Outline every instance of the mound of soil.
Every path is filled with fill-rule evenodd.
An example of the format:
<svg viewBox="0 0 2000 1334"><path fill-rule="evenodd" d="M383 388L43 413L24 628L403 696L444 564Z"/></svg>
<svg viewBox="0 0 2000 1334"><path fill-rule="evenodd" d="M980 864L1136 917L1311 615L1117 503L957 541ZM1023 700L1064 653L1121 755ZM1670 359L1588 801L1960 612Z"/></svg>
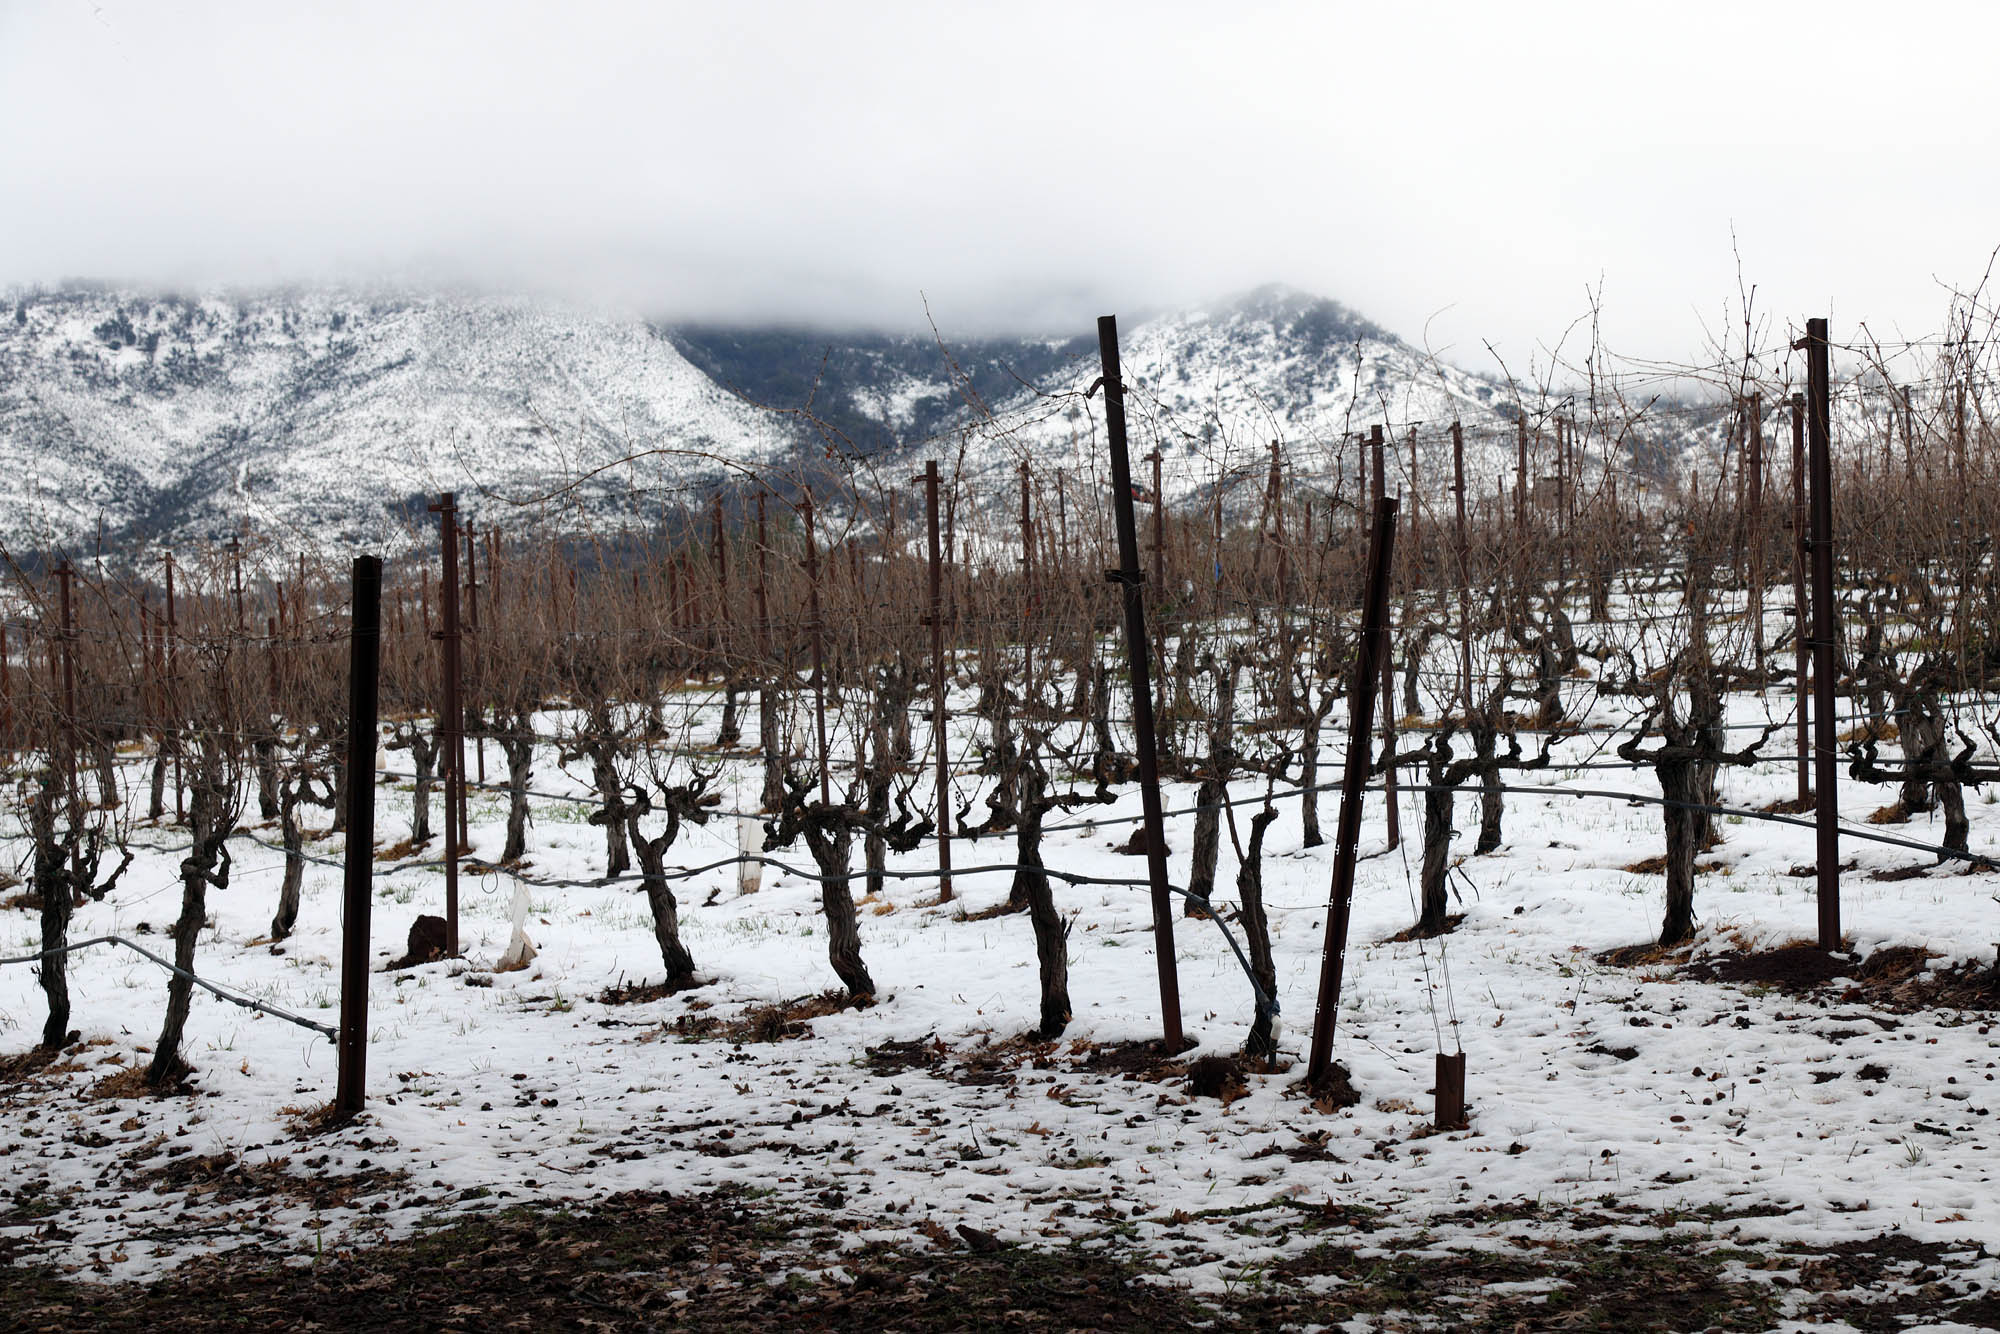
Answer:
<svg viewBox="0 0 2000 1334"><path fill-rule="evenodd" d="M1242 1066L1235 1060L1229 1057L1211 1054L1198 1059L1188 1068L1187 1087L1192 1096L1218 1099L1227 1104L1244 1095L1247 1087Z"/></svg>
<svg viewBox="0 0 2000 1334"><path fill-rule="evenodd" d="M1878 1010L1905 1014L1929 1008L1989 1012L2000 1008L2000 968L1992 963L1967 963L1939 971L1928 968L1933 955L1919 946L1881 948L1861 960L1829 954L1808 943L1796 943L1768 952L1715 954L1681 965L1679 975L1691 980L1769 987L1791 994L1832 992L1845 1002L1862 1004ZM1669 953L1646 947L1629 947L1599 955L1599 962L1615 966L1665 962Z"/></svg>
<svg viewBox="0 0 2000 1334"><path fill-rule="evenodd" d="M1342 1064L1334 1061L1323 1078L1316 1082L1302 1080L1299 1087L1307 1094L1316 1109L1326 1114L1360 1104L1360 1093L1351 1083L1350 1071Z"/></svg>
<svg viewBox="0 0 2000 1334"><path fill-rule="evenodd" d="M874 997L856 997L844 991L832 990L808 996L750 1008L735 1020L726 1020L709 1013L685 1013L675 1018L670 1030L684 1040L719 1040L740 1043L769 1043L812 1038L814 1034L810 1021L849 1009L872 1007Z"/></svg>
<svg viewBox="0 0 2000 1334"><path fill-rule="evenodd" d="M436 961L446 956L447 924L442 917L426 914L418 917L412 924L407 937L405 956L386 965L389 970L398 970Z"/></svg>
<svg viewBox="0 0 2000 1334"><path fill-rule="evenodd" d="M609 1005L621 1005L650 1003L687 991L699 989L708 985L707 981L692 978L678 981L668 980L649 983L620 983L601 992L594 998L598 1003Z"/></svg>
<svg viewBox="0 0 2000 1334"><path fill-rule="evenodd" d="M1441 930L1430 932L1422 932L1414 925L1387 937L1385 943L1406 943L1421 939L1431 939L1455 932L1465 919L1466 913L1448 914Z"/></svg>
<svg viewBox="0 0 2000 1334"><path fill-rule="evenodd" d="M1789 991L1803 991L1826 985L1836 978L1855 976L1858 966L1851 960L1828 953L1811 944L1797 944L1766 952L1713 955L1687 965L1683 971L1685 976L1699 980L1770 986Z"/></svg>
<svg viewBox="0 0 2000 1334"><path fill-rule="evenodd" d="M1189 1067L1176 1059L1177 1053L1168 1050L1164 1042L1156 1039L1102 1044L1090 1044L1071 1065L1074 1070L1094 1073L1123 1075L1126 1079L1159 1082L1184 1076Z"/></svg>

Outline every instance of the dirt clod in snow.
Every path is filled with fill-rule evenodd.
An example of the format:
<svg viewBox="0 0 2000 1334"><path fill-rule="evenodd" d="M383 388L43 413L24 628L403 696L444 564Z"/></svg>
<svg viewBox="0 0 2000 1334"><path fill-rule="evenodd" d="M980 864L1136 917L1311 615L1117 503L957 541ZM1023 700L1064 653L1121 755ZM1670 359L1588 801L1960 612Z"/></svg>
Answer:
<svg viewBox="0 0 2000 1334"><path fill-rule="evenodd" d="M412 924L407 939L405 956L387 965L390 970L398 970L436 961L446 956L447 926L442 917L426 914L418 917Z"/></svg>

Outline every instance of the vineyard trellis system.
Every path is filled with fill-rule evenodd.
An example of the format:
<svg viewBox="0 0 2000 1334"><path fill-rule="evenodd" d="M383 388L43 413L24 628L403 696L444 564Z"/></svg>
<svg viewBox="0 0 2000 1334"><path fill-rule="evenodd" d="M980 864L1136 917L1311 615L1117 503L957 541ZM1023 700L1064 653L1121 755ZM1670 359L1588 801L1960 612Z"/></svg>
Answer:
<svg viewBox="0 0 2000 1334"><path fill-rule="evenodd" d="M25 872L40 913L39 967L51 1047L70 1033L65 959L115 937L68 940L70 913L120 884L140 819L180 828L182 907L170 960L167 1013L148 1076L172 1082L193 986L243 1002L193 967L208 891L230 888L232 839L248 837L285 854L271 937L287 936L298 913L310 808L347 836L340 1030L266 1010L337 1039L341 1111L362 1107L376 777L409 784L410 836L391 868L443 871L443 953L457 955L460 876L469 866L539 885L634 883L644 891L668 984L694 976L673 886L723 868L771 867L820 885L830 967L853 995L873 993L850 882L929 881L946 904L975 876L1004 874L1037 939L1043 1037L1069 1023L1067 931L1051 882L1145 888L1151 897L1164 1049L1183 1048L1172 909L1213 922L1250 984L1250 1055L1274 1061L1278 990L1258 869L1263 833L1281 803L1297 804L1306 847L1320 843L1319 796L1342 793L1307 1085L1327 1087L1364 798L1418 808L1415 935L1447 948L1449 877L1504 841L1506 800L1523 794L1648 803L1662 814L1665 946L1694 933L1694 860L1736 816L1815 829L1818 946L1842 949L1840 839L1860 838L1984 867L1969 841L1964 790L1999 778L2000 607L1991 439L1978 375L1955 376L1950 430L1919 438L1909 384L1894 388L1904 466L1866 437L1835 457L1835 427L1867 394L1833 384L1826 321L1807 322L1805 393L1774 383L1740 393L1716 475L1639 490L1617 452L1633 421L1619 412L1519 414L1512 481L1481 497L1466 476L1467 432L1450 423L1451 479L1426 479L1414 426L1406 466L1378 424L1316 471L1269 443L1257 502L1228 501L1225 469L1187 504L1167 503L1162 448L1149 452L1150 487L1134 482L1114 321L1100 323L1101 391L1111 484L1093 487L1057 468L1053 512L1027 458L1003 503L930 460L909 494L858 466L835 492L824 471L719 488L645 529L584 532L547 522L477 525L444 493L435 549L341 570L242 535L228 545L147 561L11 561L14 609L0 624L0 742L13 755ZM583 803L603 839L603 877L583 883L524 871L534 799ZM1043 861L1049 833L1133 822L1145 877L1090 876ZM1849 782L1894 787L1888 820L1942 812L1938 843L1841 823L1842 764ZM1780 760L1797 771L1797 798L1756 810L1721 798L1725 772ZM744 831L739 854L690 867L667 863L684 831L726 816ZM505 845L475 863L468 830L472 792L505 798ZM1791 416L1790 506L1766 504L1782 472L1764 451L1765 403ZM1606 769L1651 772L1659 793L1508 778ZM1465 1053L1439 1048L1439 1124L1464 1120ZM1321 782L1327 719L1342 700L1351 714L1339 783ZM1213 897L1224 828L1241 864L1232 913ZM1456 796L1480 804L1477 850L1454 858ZM1163 822L1192 814L1192 847L1175 876ZM1014 856L955 863L953 846L1011 837ZM119 770L124 746L145 776L145 810ZM1090 814L1137 787L1139 815ZM1167 811L1165 782L1195 785L1192 804ZM533 785L550 761L569 786ZM251 805L277 841L250 832ZM1389 464L1407 467L1399 506ZM1136 504L1152 506L1144 549ZM1255 806L1246 841L1234 814ZM1765 749L1792 729L1790 755Z"/></svg>

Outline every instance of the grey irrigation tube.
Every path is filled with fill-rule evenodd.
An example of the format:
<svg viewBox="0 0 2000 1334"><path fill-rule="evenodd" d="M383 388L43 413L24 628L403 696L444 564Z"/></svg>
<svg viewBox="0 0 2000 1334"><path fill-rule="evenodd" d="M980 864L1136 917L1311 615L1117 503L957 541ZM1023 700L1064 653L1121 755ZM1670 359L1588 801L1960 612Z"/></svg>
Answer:
<svg viewBox="0 0 2000 1334"><path fill-rule="evenodd" d="M1625 790L1501 785L1498 790L1511 794L1610 799L1703 811L1813 829L1814 821L1751 809L1679 801ZM1844 836L1977 864L2000 862L2000 854L1989 856L1843 826ZM661 879L684 880L721 868L749 863L772 866L804 880L824 882L830 877L754 853L661 873ZM1249 980L1257 1008L1274 1016L1280 1012L1277 997L1264 993L1237 938L1218 914L1209 915ZM596 888L646 879L644 873L592 879L540 880L500 867L490 869L529 886L544 888ZM250 999L235 996L189 973L190 980L229 1002L269 1014L337 1040L334 1030ZM1045 867L1039 868L1052 877L1073 885L1105 885L1129 888L1151 887L1150 879L1100 877ZM173 972L175 966L121 937L105 936L64 947L68 951L103 942L123 944ZM1019 864L1000 863L953 869L957 876L1020 871ZM904 870L886 868L879 873L890 880L936 878L936 869ZM1262 803L1268 799L1262 795L1216 803L1217 808ZM441 862L406 863L383 874L442 866ZM1403 791L1440 791L1438 784L1401 784ZM304 859L339 869L344 864L301 852ZM39 961L39 954L0 960L0 965ZM1115 817L1091 824L1131 823L1137 817ZM277 852L284 849L245 833L250 840ZM1168 892L1189 898L1187 889L1169 883ZM1048 827L1045 832L1086 827L1076 824ZM1459 785L1448 790L1473 792L1485 789ZM1370 784L1365 790L1382 792L1382 784ZM1318 790L1333 790L1340 784L1324 784ZM1286 796L1305 789L1290 788ZM1197 808L1166 813L1183 814Z"/></svg>
<svg viewBox="0 0 2000 1334"><path fill-rule="evenodd" d="M337 1030L292 1014L279 1008L246 996L235 994L186 970L121 936L104 935L24 956L0 958L0 966L34 963L55 955L73 952L95 945L108 943L122 945L175 974L208 991L224 1001L265 1014L319 1033L330 1041L337 1041Z"/></svg>
<svg viewBox="0 0 2000 1334"><path fill-rule="evenodd" d="M660 873L659 879L684 880L715 870L745 864L768 865L805 880L820 882L834 878L759 854L743 854L692 868L682 867ZM1217 914L1209 913L1209 918L1221 933L1245 973L1258 1007L1274 1017L1280 1012L1276 995L1266 995L1235 935ZM534 878L497 866L490 869L528 886L543 888L597 888L648 879L644 873L636 873L583 880L575 879L547 880ZM1151 879L1119 878L1092 876L1045 866L1037 869L1069 884L1151 888ZM990 864L954 869L953 874L964 876L1003 872L1014 873L1026 868L1018 864ZM885 868L877 873L890 880L937 878L937 870L904 870ZM442 862L407 863L382 874L392 875L411 870L440 867ZM342 870L343 863L301 852L303 859ZM1168 883L1167 890L1185 899L1191 896L1185 888ZM243 836L271 850L285 850L247 833ZM333 1031L306 1021L293 1019L333 1037Z"/></svg>
<svg viewBox="0 0 2000 1334"><path fill-rule="evenodd" d="M1641 793L1606 789L1579 789L1564 787L1528 787L1501 785L1497 790L1512 794L1533 794L1604 798L1740 817L1818 830L1815 821L1764 811L1685 801ZM1844 824L1840 828L1841 836L1935 854L1941 859L1954 858L1973 863L2000 865L2000 853L1983 854L1879 834ZM1441 785L1406 785L1405 790L1420 791L1447 790ZM1476 792L1485 789L1469 786L1449 788L1453 791ZM1382 791L1381 785L1370 785L1369 791Z"/></svg>
<svg viewBox="0 0 2000 1334"><path fill-rule="evenodd" d="M1689 809L1816 830L1814 821L1748 808L1690 803L1628 790L1500 785L1494 790L1468 784L1450 790L1470 794L1489 789L1517 795L1554 795L1617 800ZM1842 836L1974 863L2000 864L2000 851L1987 855L1886 835L1843 822ZM537 880L495 866L491 869L540 888L595 887L644 878L640 875L564 880ZM1138 823L1144 816L1124 815L1045 826L1044 833L1070 832L1102 826ZM807 879L819 878L782 862L758 856L740 856L697 869L702 870L749 862L772 865ZM1143 880L1079 876L1050 869L1048 873L1071 882L1134 886L1151 883ZM1290 786L1272 793L1269 799L1298 795L1308 790L1327 792L1339 790L1340 783L1323 783L1310 788ZM384 876L442 867L443 861L407 862L380 873ZM1264 794L1212 803L1215 810L1260 804L1268 800ZM893 879L933 878L937 872L885 870L880 874ZM954 870L955 875L1018 869L1010 863ZM314 864L340 869L343 863L301 851L297 855ZM280 846L242 830L241 836L270 850L284 852ZM1434 785L1401 783L1398 790L1409 792L1434 791ZM1199 812L1201 805L1163 811L1167 818ZM1382 786L1374 783L1364 790L1380 793Z"/></svg>

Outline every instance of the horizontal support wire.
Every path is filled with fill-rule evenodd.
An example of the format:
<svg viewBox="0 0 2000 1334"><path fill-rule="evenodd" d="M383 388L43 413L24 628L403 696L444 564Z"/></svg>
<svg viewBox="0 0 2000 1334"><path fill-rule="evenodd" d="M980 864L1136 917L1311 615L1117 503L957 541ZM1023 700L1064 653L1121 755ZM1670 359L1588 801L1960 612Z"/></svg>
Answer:
<svg viewBox="0 0 2000 1334"><path fill-rule="evenodd" d="M232 991L184 969L126 938L118 935L103 935L23 956L0 957L0 966L38 963L53 956L64 955L102 944L114 944L126 947L165 969L231 1004L267 1015L318 1033L331 1041L338 1041L338 1033L335 1028L309 1020L257 999Z"/></svg>

